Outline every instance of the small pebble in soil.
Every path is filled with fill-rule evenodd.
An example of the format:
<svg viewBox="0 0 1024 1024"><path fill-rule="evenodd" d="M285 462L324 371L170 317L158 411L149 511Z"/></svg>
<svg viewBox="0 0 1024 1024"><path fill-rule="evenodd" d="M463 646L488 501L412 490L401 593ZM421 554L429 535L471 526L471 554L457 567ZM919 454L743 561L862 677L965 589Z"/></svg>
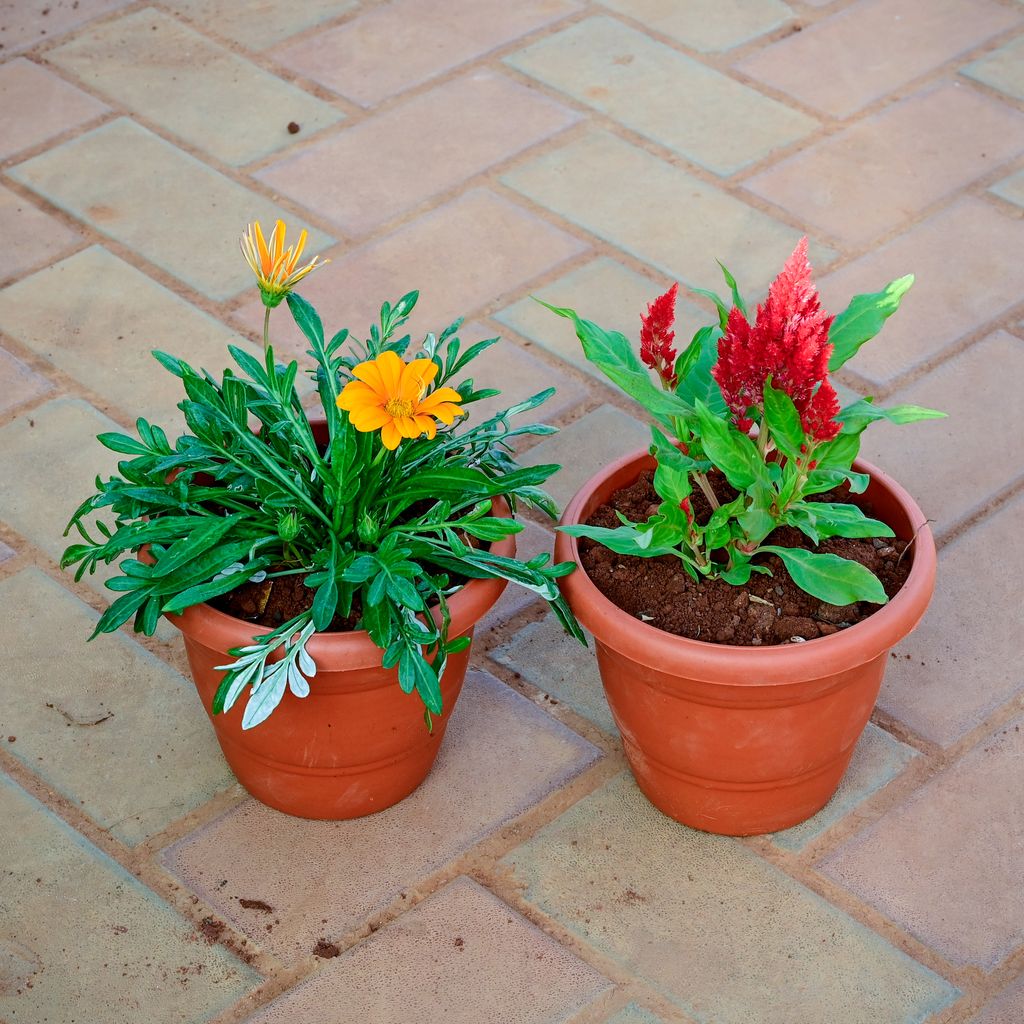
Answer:
<svg viewBox="0 0 1024 1024"><path fill-rule="evenodd" d="M294 121L290 121L287 126L287 131L291 134L296 134L300 132L301 128L300 124Z"/></svg>

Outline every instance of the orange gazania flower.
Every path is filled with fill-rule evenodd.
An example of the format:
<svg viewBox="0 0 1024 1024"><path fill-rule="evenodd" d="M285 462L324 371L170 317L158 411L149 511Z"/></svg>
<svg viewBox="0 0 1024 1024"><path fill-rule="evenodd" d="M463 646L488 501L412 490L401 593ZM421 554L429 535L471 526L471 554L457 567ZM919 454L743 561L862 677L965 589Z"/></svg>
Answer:
<svg viewBox="0 0 1024 1024"><path fill-rule="evenodd" d="M286 227L282 220L277 220L268 243L265 239L258 221L248 226L240 241L242 252L248 264L256 276L264 305L270 308L276 307L293 287L310 272L328 261L316 256L302 267L297 266L309 233L303 228L296 244L285 249L284 242Z"/></svg>
<svg viewBox="0 0 1024 1024"><path fill-rule="evenodd" d="M380 429L383 445L390 450L396 449L402 438L416 438L425 433L430 439L436 435L436 419L450 425L463 412L461 395L449 386L426 392L437 371L437 365L430 359L416 359L406 364L394 351L386 351L374 359L362 362L353 369L355 379L346 384L337 400L338 408L348 412L353 426L362 433Z"/></svg>

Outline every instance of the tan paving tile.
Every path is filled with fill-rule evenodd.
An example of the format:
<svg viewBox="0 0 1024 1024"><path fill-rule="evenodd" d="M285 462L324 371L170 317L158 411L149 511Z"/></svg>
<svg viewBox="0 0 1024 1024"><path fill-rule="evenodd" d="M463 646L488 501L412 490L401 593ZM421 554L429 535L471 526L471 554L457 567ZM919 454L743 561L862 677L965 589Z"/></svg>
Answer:
<svg viewBox="0 0 1024 1024"><path fill-rule="evenodd" d="M972 964L991 969L1024 940L1024 892L1018 883L1024 868L1024 813L1019 800L1020 766L1024 753L1024 734L1019 718L983 741L973 751L822 862L823 872L873 905L955 964Z"/></svg>
<svg viewBox="0 0 1024 1024"><path fill-rule="evenodd" d="M560 90L715 173L727 176L765 157L769 152L801 139L818 125L813 119L786 106L610 17L600 16L581 21L506 58L508 64Z"/></svg>
<svg viewBox="0 0 1024 1024"><path fill-rule="evenodd" d="M172 438L185 427L176 405L184 396L180 382L150 356L153 349L165 350L217 375L232 362L226 348L229 342L249 346L229 329L97 245L20 281L0 294L0 328L134 418L142 416L164 427Z"/></svg>
<svg viewBox="0 0 1024 1024"><path fill-rule="evenodd" d="M440 1020L450 1024L508 1021L518 1024L555 1024L566 1022L612 984L477 883L461 876L403 917L395 921L251 1018L252 1024L286 1024L299 1019L310 1024L404 1024L411 1020Z"/></svg>
<svg viewBox="0 0 1024 1024"><path fill-rule="evenodd" d="M238 251L238 239L248 222L259 219L265 224L281 216L296 230L302 226L273 203L229 179L127 119L118 119L11 169L8 174L103 233L128 246L210 298L221 300L235 295L250 284L252 274ZM317 231L310 232L309 252L321 252L334 240Z"/></svg>
<svg viewBox="0 0 1024 1024"><path fill-rule="evenodd" d="M989 191L1024 208L1024 169L1009 176L991 187Z"/></svg>
<svg viewBox="0 0 1024 1024"><path fill-rule="evenodd" d="M514 4L498 0L394 0L371 9L343 25L288 46L274 54L277 61L368 108L390 96L427 81L575 11L580 5L573 0L520 0Z"/></svg>
<svg viewBox="0 0 1024 1024"><path fill-rule="evenodd" d="M529 701L479 671L468 677L435 767L425 783L408 799L377 815L351 822L315 822L289 817L250 801L169 848L164 856L168 869L254 939L289 964L309 956L319 938L336 936L395 899L397 895L566 782L599 755L592 746L543 713ZM238 898L258 898L273 906L279 922L269 934L259 913L240 908ZM250 845L253 834L261 837L259 852Z"/></svg>
<svg viewBox="0 0 1024 1024"><path fill-rule="evenodd" d="M966 334L999 317L1018 302L1024 287L1024 266L1016 257L1024 244L1024 221L1003 215L994 205L966 196L915 227L832 274L822 277L819 282L824 306L835 313L843 309L854 294L879 291L889 280L913 272L917 282L903 300L900 311L886 323L883 334L863 347L848 367L871 381L882 384L942 352ZM951 261L949 253L957 252L957 259Z"/></svg>
<svg viewBox="0 0 1024 1024"><path fill-rule="evenodd" d="M109 13L126 4L131 0L49 0L45 3L28 3L17 0L7 0L0 9L0 52L5 56L41 44L46 43L93 18Z"/></svg>
<svg viewBox="0 0 1024 1024"><path fill-rule="evenodd" d="M46 262L60 257L80 241L79 235L55 218L45 213L28 200L7 189L0 186L0 237L4 240L0 251L0 279L13 278Z"/></svg>
<svg viewBox="0 0 1024 1024"><path fill-rule="evenodd" d="M116 863L4 777L0 776L0 863L0 903L4 908L4 984L0 991L0 1015L11 1023L84 1020L101 1024L143 1019L149 1024L173 1024L210 1019L260 983L260 977L220 946L210 946L184 919Z"/></svg>
<svg viewBox="0 0 1024 1024"><path fill-rule="evenodd" d="M961 69L962 73L1017 99L1024 99L1024 38L1019 38Z"/></svg>
<svg viewBox="0 0 1024 1024"><path fill-rule="evenodd" d="M64 81L48 70L24 58L18 58L0 66L0 101L5 111L4 131L0 141L0 158L6 158L98 117L108 109L104 104Z"/></svg>
<svg viewBox="0 0 1024 1024"><path fill-rule="evenodd" d="M605 6L642 22L653 30L663 33L694 49L706 52L727 50L780 27L793 19L792 9L780 0L690 0L684 6L672 0L603 0Z"/></svg>
<svg viewBox="0 0 1024 1024"><path fill-rule="evenodd" d="M287 131L290 122L298 123L304 132L312 132L341 121L343 113L209 40L174 18L151 8L146 8L82 32L47 55L48 60L107 97L229 165L241 166L291 144L296 138Z"/></svg>
<svg viewBox="0 0 1024 1024"><path fill-rule="evenodd" d="M486 189L473 189L388 235L369 242L336 259L330 267L303 282L301 293L317 307L329 332L348 325L356 337L365 337L371 323L378 321L380 303L386 299L393 301L412 289L420 290L420 300L407 326L415 338L440 330L459 316L471 316L587 248L584 243ZM285 345L298 346L299 336L286 311L272 322L272 335ZM261 330L263 312L257 299L245 307L236 319L252 330Z"/></svg>
<svg viewBox="0 0 1024 1024"><path fill-rule="evenodd" d="M839 1020L870 1024L922 1021L954 1000L956 989L735 841L687 829L656 812L625 773L579 803L503 859L525 885L524 897L572 933L648 983L700 1024L793 1024L830 1024Z"/></svg>
<svg viewBox="0 0 1024 1024"><path fill-rule="evenodd" d="M959 0L860 0L800 32L772 44L740 62L736 67L746 75L790 94L812 108L845 118L899 87L1003 31L1021 23L1021 14L991 0L976 0L967 6Z"/></svg>
<svg viewBox="0 0 1024 1024"><path fill-rule="evenodd" d="M625 1006L619 1013L608 1019L607 1024L663 1024L662 1019L634 1003Z"/></svg>
<svg viewBox="0 0 1024 1024"><path fill-rule="evenodd" d="M136 844L234 784L193 685L126 636L113 633L86 644L98 617L90 608L37 569L30 568L0 583L8 632L0 731L18 737L6 750L123 842Z"/></svg>
<svg viewBox="0 0 1024 1024"><path fill-rule="evenodd" d="M860 246L884 234L935 201L951 193L1024 150L1024 115L957 82L947 82L901 101L747 180L744 187L851 246Z"/></svg>
<svg viewBox="0 0 1024 1024"><path fill-rule="evenodd" d="M328 20L345 14L356 7L356 0L304 0L300 5L288 0L237 0L173 0L171 7L188 18L201 29L209 25L219 35L233 40L251 49L264 50L299 32Z"/></svg>
<svg viewBox="0 0 1024 1024"><path fill-rule="evenodd" d="M5 413L10 409L39 397L53 388L50 382L32 370L22 362L4 349L0 349L0 413Z"/></svg>
<svg viewBox="0 0 1024 1024"><path fill-rule="evenodd" d="M256 177L274 189L318 211L352 234L360 235L552 135L577 120L579 115L542 95L489 70L479 70L446 83L260 171ZM452 138L459 138L457 150L452 150Z"/></svg>
<svg viewBox="0 0 1024 1024"><path fill-rule="evenodd" d="M608 133L596 130L566 145L508 172L502 179L514 189L663 272L688 284L720 289L721 279L714 258L721 259L733 272L750 298L764 291L800 238L799 233L730 195ZM823 269L833 253L812 242L811 255L815 266ZM623 182L642 183L642 187L623 189Z"/></svg>
<svg viewBox="0 0 1024 1024"><path fill-rule="evenodd" d="M926 738L942 745L950 745L1024 688L1019 659L1019 526L1024 505L1020 498L941 550L937 589L930 608L918 630L900 644L888 668L878 705Z"/></svg>
<svg viewBox="0 0 1024 1024"><path fill-rule="evenodd" d="M1024 978L1014 983L989 1004L976 1016L971 1018L970 1024L1019 1024L1020 1020L1024 1019Z"/></svg>

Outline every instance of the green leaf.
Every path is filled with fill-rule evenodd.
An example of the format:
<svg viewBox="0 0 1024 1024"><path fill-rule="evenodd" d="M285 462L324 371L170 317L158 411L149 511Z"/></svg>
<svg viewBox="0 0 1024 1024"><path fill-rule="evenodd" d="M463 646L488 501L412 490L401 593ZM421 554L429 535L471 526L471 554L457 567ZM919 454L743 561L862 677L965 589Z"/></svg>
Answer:
<svg viewBox="0 0 1024 1024"><path fill-rule="evenodd" d="M163 578L187 565L212 548L239 523L244 516L238 514L228 517L212 517L204 521L200 520L188 536L175 542L157 559L151 574L153 578Z"/></svg>
<svg viewBox="0 0 1024 1024"><path fill-rule="evenodd" d="M654 545L654 531L641 532L633 525L625 525L615 528L599 527L582 524L556 527L561 531L571 536L589 538L617 553L642 557L651 557L677 553L674 547L666 545ZM680 532L679 541L683 539Z"/></svg>
<svg viewBox="0 0 1024 1024"><path fill-rule="evenodd" d="M724 420L714 415L704 403L698 401L696 408L701 443L708 457L725 476L732 487L744 492L758 479L765 475L764 463L755 445L748 436L742 434Z"/></svg>
<svg viewBox="0 0 1024 1024"><path fill-rule="evenodd" d="M317 589L312 606L312 620L317 631L322 632L327 630L336 613L339 595L336 576L333 570L333 559L327 577Z"/></svg>
<svg viewBox="0 0 1024 1024"><path fill-rule="evenodd" d="M789 511L804 509L813 517L815 527L820 537L838 536L852 538L894 537L894 532L888 525L878 520L867 517L859 507L853 504L824 502L796 503Z"/></svg>
<svg viewBox="0 0 1024 1024"><path fill-rule="evenodd" d="M901 405L888 408L878 407L868 399L860 399L841 410L836 418L842 422L841 434L857 434L864 430L868 424L883 419L896 424L901 424L930 419L945 418L947 414L940 411L914 405Z"/></svg>
<svg viewBox="0 0 1024 1024"><path fill-rule="evenodd" d="M771 437L779 451L792 460L798 459L801 454L800 449L807 441L798 410L789 395L773 387L766 381L764 388L764 415Z"/></svg>
<svg viewBox="0 0 1024 1024"><path fill-rule="evenodd" d="M654 477L654 488L658 495L664 500L678 507L679 503L690 496L692 490L689 475L692 468L695 464L693 460L685 456L656 429L652 427L652 451L658 462Z"/></svg>
<svg viewBox="0 0 1024 1024"><path fill-rule="evenodd" d="M295 292L289 292L286 301L296 324L308 340L315 346L322 348L324 341L323 326L320 318L315 309L310 303Z"/></svg>
<svg viewBox="0 0 1024 1024"><path fill-rule="evenodd" d="M733 305L740 310L744 317L747 317L747 310L744 301L740 295L735 277L720 260L716 260L722 272L727 285L730 289Z"/></svg>
<svg viewBox="0 0 1024 1024"><path fill-rule="evenodd" d="M720 328L724 332L727 327L730 310L729 306L714 292L707 289L692 287L692 292L705 298L712 302L718 311Z"/></svg>
<svg viewBox="0 0 1024 1024"><path fill-rule="evenodd" d="M727 408L719 386L710 373L718 358L718 343L722 336L722 329L716 325L704 326L696 332L690 344L677 361L676 372L678 379L675 395L692 406L698 400L702 401L717 415L724 415Z"/></svg>
<svg viewBox="0 0 1024 1024"><path fill-rule="evenodd" d="M879 333L887 319L898 309L902 298L914 283L914 275L907 275L890 282L881 292L855 295L845 310L836 317L831 326L828 340L834 345L828 368L830 372L835 372L857 353L860 347Z"/></svg>
<svg viewBox="0 0 1024 1024"><path fill-rule="evenodd" d="M840 433L834 440L826 443L815 450L814 455L817 470L825 470L834 469L842 471L848 471L859 452L860 444L860 434L844 434Z"/></svg>
<svg viewBox="0 0 1024 1024"><path fill-rule="evenodd" d="M399 680L402 688L408 692L415 688L427 709L433 714L441 714L443 709L441 692L438 678L433 667L416 649L407 647L399 659Z"/></svg>
<svg viewBox="0 0 1024 1024"><path fill-rule="evenodd" d="M126 622L146 601L150 596L148 588L127 593L113 602L99 619L89 639L91 640L101 633L114 631Z"/></svg>
<svg viewBox="0 0 1024 1024"><path fill-rule="evenodd" d="M888 599L880 581L865 567L859 563L833 554L809 552L802 549L781 547L768 545L759 548L757 553L773 553L781 559L794 583L806 592L827 603L842 606L860 601L885 604Z"/></svg>
<svg viewBox="0 0 1024 1024"><path fill-rule="evenodd" d="M123 454L143 456L152 454L150 449L139 441L126 435L113 432L106 432L97 435L97 440L105 447L112 451Z"/></svg>
<svg viewBox="0 0 1024 1024"><path fill-rule="evenodd" d="M801 490L802 494L806 496L826 492L849 482L851 492L855 494L863 493L871 480L867 474L832 469L822 470L816 469L809 474L807 482Z"/></svg>

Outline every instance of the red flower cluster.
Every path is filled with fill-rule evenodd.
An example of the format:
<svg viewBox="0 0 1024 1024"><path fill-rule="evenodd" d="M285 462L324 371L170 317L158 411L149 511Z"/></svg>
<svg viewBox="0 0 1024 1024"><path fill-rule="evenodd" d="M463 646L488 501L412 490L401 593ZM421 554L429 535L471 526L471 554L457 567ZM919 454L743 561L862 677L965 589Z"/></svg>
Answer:
<svg viewBox="0 0 1024 1024"><path fill-rule="evenodd" d="M780 274L770 286L766 302L758 307L755 323L751 326L738 308L731 309L725 334L720 342L718 360L712 371L739 430L748 431L753 423L747 412L752 407L763 410L763 388L769 375L773 387L786 393L794 401L806 434L817 443L834 439L842 424L834 419L839 410L838 398L828 379L828 363L833 349L827 338L833 318L821 309L818 293L812 281L806 237L800 241Z"/></svg>
<svg viewBox="0 0 1024 1024"><path fill-rule="evenodd" d="M673 346L675 334L671 329L674 323L678 284L674 284L669 290L649 304L647 314L641 315L640 352L641 358L646 365L657 372L667 388L674 390L677 384L675 370L676 352Z"/></svg>

